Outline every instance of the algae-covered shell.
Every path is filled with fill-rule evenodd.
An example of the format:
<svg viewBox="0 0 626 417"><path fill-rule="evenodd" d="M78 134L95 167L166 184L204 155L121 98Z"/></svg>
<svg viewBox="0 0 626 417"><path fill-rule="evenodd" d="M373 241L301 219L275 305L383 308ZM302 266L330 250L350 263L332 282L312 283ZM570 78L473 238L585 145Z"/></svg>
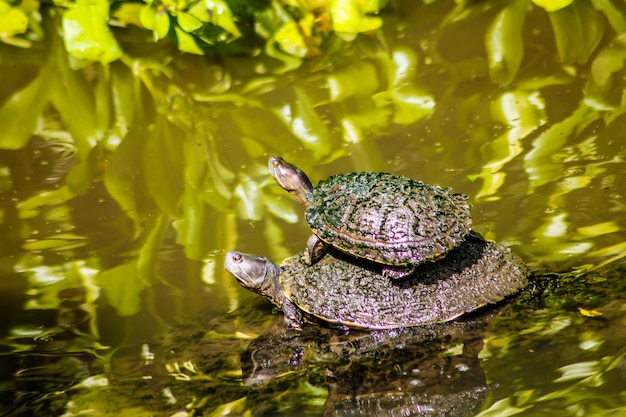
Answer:
<svg viewBox="0 0 626 417"><path fill-rule="evenodd" d="M412 275L403 280L382 279L376 270L362 267L330 255L311 266L305 265L300 254L283 261L280 280L286 297L305 313L327 322L358 328L379 329L403 327L449 321L488 304L497 303L507 296L515 293L527 285L528 272L523 262L508 249L496 243L470 238L440 261L423 264L416 268Z"/></svg>
<svg viewBox="0 0 626 417"><path fill-rule="evenodd" d="M453 192L449 189L431 185L405 177L388 173L362 172L336 175L320 183L311 193L309 206L306 211L306 220L315 234L326 243L350 254L388 265L404 266L438 258L462 242L471 230L471 207L466 196Z"/></svg>
<svg viewBox="0 0 626 417"><path fill-rule="evenodd" d="M454 192L450 189L427 184L410 178L389 173L371 172L356 172L331 176L314 187L305 173L295 166L278 157L271 157L269 163L269 170L277 183L291 194L305 209L306 220L314 234L308 245L306 263L311 264L321 259L327 247L332 247L354 256L390 266L384 270L385 274L397 278L409 275L415 265L440 258L453 248L461 244L471 231L471 208L467 196Z"/></svg>

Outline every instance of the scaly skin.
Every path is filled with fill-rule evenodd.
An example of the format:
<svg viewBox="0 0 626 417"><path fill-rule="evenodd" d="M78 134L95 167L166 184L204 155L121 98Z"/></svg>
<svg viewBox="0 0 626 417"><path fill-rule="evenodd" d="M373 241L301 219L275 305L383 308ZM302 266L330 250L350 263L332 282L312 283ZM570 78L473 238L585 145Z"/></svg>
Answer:
<svg viewBox="0 0 626 417"><path fill-rule="evenodd" d="M307 196L314 188L311 182L304 172L297 167L285 161L279 157L270 157L268 164L270 173L278 184L280 186L291 194L303 208L307 208L309 204Z"/></svg>
<svg viewBox="0 0 626 417"><path fill-rule="evenodd" d="M286 325L291 328L296 329L301 329L303 321L302 311L291 302L286 295L280 282L281 268L265 258L253 255L245 254L235 251L227 252L224 263L225 269L233 275L243 287L259 294L263 296L283 311Z"/></svg>

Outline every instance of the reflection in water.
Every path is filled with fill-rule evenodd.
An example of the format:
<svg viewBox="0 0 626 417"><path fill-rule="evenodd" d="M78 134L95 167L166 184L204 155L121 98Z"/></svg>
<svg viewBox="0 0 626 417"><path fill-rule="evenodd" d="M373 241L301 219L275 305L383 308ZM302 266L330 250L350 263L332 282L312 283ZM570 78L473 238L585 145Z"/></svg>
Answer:
<svg viewBox="0 0 626 417"><path fill-rule="evenodd" d="M286 384L293 384L298 380L316 380L328 389L322 413L326 416L362 415L367 416L467 416L479 407L489 391L478 357L486 327L491 314L456 323L387 331L347 333L318 326L308 326L300 332L288 329L278 316L265 333L252 341L242 356L243 381L245 385L257 386L270 383L276 391ZM260 397L253 407L266 413L278 406L275 393L269 398Z"/></svg>
<svg viewBox="0 0 626 417"><path fill-rule="evenodd" d="M67 134L68 137L56 138L45 138L37 136L32 137L25 147L15 151L0 150L0 160L6 161L10 180L18 198L28 197L33 193L45 188L52 189L61 183L65 176L76 163L76 148Z"/></svg>
<svg viewBox="0 0 626 417"><path fill-rule="evenodd" d="M522 300L493 320L486 334L485 348L481 354L484 369L490 380L498 383L479 416L484 417L506 413L522 409L525 415L620 415L626 412L624 382L626 374L626 266L623 262L588 273L550 274L537 277L533 291L527 292Z"/></svg>
<svg viewBox="0 0 626 417"><path fill-rule="evenodd" d="M1 415L61 415L66 409L67 403L77 384L95 385L107 380L96 376L104 371L105 363L95 350L99 345L97 335L93 334L92 308L83 288L78 287L60 290L58 294L58 306L56 318L46 316L45 312L35 310L31 320L49 326L14 328L6 341L5 350L0 357L1 369L0 377L5 381L12 375L11 385L5 382L1 386L0 403L4 405Z"/></svg>

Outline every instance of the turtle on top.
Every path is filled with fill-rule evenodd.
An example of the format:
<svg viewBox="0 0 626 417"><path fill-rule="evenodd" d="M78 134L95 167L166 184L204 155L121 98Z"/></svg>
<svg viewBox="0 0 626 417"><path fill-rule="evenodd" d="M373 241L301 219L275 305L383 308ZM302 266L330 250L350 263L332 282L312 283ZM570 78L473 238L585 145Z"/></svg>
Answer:
<svg viewBox="0 0 626 417"><path fill-rule="evenodd" d="M387 173L362 172L334 175L314 186L300 169L278 157L269 159L269 170L277 183L291 194L305 209L306 221L314 232L303 252L287 259L279 266L264 258L232 251L227 253L224 265L243 287L262 295L282 310L288 327L300 329L304 318L333 325L367 329L387 329L450 321L464 314L497 302L527 286L528 271L522 260L500 244L486 241L471 229L471 208L467 197L449 189L430 185L409 178Z"/></svg>
<svg viewBox="0 0 626 417"><path fill-rule="evenodd" d="M441 258L451 249L462 243L471 230L471 207L466 196L453 192L449 189L430 185L409 178L388 173L361 172L333 175L314 188L308 177L300 169L278 157L270 157L268 169L278 184L287 191L304 207L306 220L313 232L308 242L305 263L312 264L320 260L329 245L351 255L386 265L383 269L383 274L392 278L402 278L410 275L416 265Z"/></svg>

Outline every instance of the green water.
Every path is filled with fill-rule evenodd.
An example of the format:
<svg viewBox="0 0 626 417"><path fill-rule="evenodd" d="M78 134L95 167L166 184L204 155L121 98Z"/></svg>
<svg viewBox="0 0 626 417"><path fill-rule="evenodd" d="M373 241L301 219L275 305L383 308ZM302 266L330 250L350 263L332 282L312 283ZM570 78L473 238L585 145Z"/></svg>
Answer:
<svg viewBox="0 0 626 417"><path fill-rule="evenodd" d="M111 64L76 65L53 34L29 50L0 44L0 148L0 315L0 415L264 416L339 415L616 416L626 412L626 299L624 255L626 251L626 159L623 51L626 11L620 3L581 0L556 15L520 0L512 2L396 2L382 12L383 28L351 39L329 37L317 56L297 61L297 69L266 55L210 57L182 54L120 29L116 33L127 55ZM335 173L363 170L387 171L455 189L471 197L475 230L510 247L537 272L533 287L494 315L472 317L460 324L389 334L347 334L311 326L295 336L281 327L281 316L266 300L241 288L221 266L227 249L255 253L278 261L303 249L309 234L300 206L267 174L267 158L278 154L301 167L315 183ZM492 62L499 55L498 39L505 40L503 65ZM259 386L245 386L254 369L270 373L253 374Z"/></svg>

